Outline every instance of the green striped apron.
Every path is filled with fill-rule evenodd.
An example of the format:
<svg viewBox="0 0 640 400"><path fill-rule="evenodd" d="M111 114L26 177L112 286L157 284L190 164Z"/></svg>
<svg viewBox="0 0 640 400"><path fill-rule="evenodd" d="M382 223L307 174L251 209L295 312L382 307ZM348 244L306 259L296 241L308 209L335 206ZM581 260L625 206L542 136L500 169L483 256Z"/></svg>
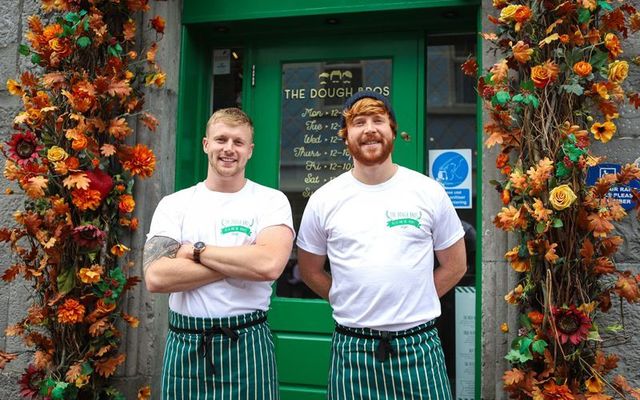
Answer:
<svg viewBox="0 0 640 400"><path fill-rule="evenodd" d="M389 400L393 399L404 400L451 400L451 393L440 339L433 320L425 324L404 331L386 332L365 328L348 328L337 325L332 342L332 357L329 377L328 400L343 400L347 399L366 400Z"/></svg>
<svg viewBox="0 0 640 400"><path fill-rule="evenodd" d="M202 318L185 316L169 310L170 329L168 333L163 363L162 386L162 399L177 400L181 399L250 400L279 400L279 392L273 340L268 324L264 322L235 330L234 327L252 324L266 317L266 313L262 311L226 318ZM209 330L210 334L196 333Z"/></svg>

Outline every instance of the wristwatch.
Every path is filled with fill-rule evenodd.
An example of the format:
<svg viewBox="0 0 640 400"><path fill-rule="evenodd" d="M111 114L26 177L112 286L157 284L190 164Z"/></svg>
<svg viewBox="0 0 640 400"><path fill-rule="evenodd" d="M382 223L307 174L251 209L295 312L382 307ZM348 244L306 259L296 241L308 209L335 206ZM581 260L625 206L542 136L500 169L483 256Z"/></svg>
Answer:
<svg viewBox="0 0 640 400"><path fill-rule="evenodd" d="M204 242L201 241L197 242L193 245L193 260L198 263L200 263L200 255L204 249L205 249L206 245Z"/></svg>

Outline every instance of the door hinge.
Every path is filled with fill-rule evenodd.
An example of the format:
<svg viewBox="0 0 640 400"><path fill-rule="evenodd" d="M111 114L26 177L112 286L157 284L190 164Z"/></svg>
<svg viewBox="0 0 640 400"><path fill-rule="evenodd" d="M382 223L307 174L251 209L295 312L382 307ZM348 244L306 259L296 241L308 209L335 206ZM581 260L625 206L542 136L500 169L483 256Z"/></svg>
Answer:
<svg viewBox="0 0 640 400"><path fill-rule="evenodd" d="M255 87L255 74L256 68L255 64L252 64L251 73L251 87Z"/></svg>

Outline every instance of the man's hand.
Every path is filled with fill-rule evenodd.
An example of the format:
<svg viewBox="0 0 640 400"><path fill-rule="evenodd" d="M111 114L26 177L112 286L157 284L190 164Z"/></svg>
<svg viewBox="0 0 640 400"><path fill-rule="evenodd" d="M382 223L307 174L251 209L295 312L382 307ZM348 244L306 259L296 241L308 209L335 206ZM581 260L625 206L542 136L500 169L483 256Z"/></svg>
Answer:
<svg viewBox="0 0 640 400"><path fill-rule="evenodd" d="M446 249L434 251L440 265L434 272L434 282L438 296L441 297L454 287L464 275L467 269L466 252L464 237Z"/></svg>

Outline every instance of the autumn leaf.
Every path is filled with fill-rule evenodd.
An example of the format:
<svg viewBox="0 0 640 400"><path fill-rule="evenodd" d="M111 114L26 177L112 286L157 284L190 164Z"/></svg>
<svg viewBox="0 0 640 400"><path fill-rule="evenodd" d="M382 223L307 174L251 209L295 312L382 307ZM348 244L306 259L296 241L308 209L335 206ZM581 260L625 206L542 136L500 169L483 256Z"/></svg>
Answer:
<svg viewBox="0 0 640 400"><path fill-rule="evenodd" d="M597 376L593 376L591 377L585 381L585 385L587 389L590 393L600 393L603 391L604 387L604 383Z"/></svg>
<svg viewBox="0 0 640 400"><path fill-rule="evenodd" d="M0 370L4 369L7 363L17 358L17 354L8 353L0 350Z"/></svg>
<svg viewBox="0 0 640 400"><path fill-rule="evenodd" d="M109 87L106 91L112 96L116 96L122 98L124 98L130 95L132 90L127 80L117 81L110 81Z"/></svg>
<svg viewBox="0 0 640 400"><path fill-rule="evenodd" d="M504 382L505 385L508 386L514 385L520 382L524 379L525 375L521 370L514 368L512 370L508 371L505 372L502 378Z"/></svg>
<svg viewBox="0 0 640 400"><path fill-rule="evenodd" d="M136 24L134 20L133 19L129 19L124 23L123 28L123 32L125 40L129 41L134 39L135 38L136 28Z"/></svg>
<svg viewBox="0 0 640 400"><path fill-rule="evenodd" d="M585 263L590 263L593 257L594 253L594 248L593 244L589 239L585 239L582 246L580 251L580 255Z"/></svg>
<svg viewBox="0 0 640 400"><path fill-rule="evenodd" d="M640 94L638 93L633 93L628 95L628 99L631 105L633 105L635 109L636 109L640 108Z"/></svg>
<svg viewBox="0 0 640 400"><path fill-rule="evenodd" d="M146 59L150 64L154 64L158 48L156 43L154 42L147 51L146 54Z"/></svg>
<svg viewBox="0 0 640 400"><path fill-rule="evenodd" d="M506 80L508 76L508 67L506 58L502 60L495 64L490 70L491 74L492 72L491 81L494 83L502 82Z"/></svg>
<svg viewBox="0 0 640 400"><path fill-rule="evenodd" d="M560 38L558 34L556 33L555 33L548 36L539 42L539 47L541 48L559 39Z"/></svg>
<svg viewBox="0 0 640 400"><path fill-rule="evenodd" d="M82 374L82 366L83 362L79 361L70 366L65 376L65 380L70 383L74 383L77 378Z"/></svg>
<svg viewBox="0 0 640 400"><path fill-rule="evenodd" d="M113 349L113 346L111 345L107 345L102 347L95 353L96 357L101 357Z"/></svg>
<svg viewBox="0 0 640 400"><path fill-rule="evenodd" d="M152 115L144 111L141 115L141 119L143 123L150 131L155 132L158 125L158 120Z"/></svg>
<svg viewBox="0 0 640 400"><path fill-rule="evenodd" d="M150 386L144 386L138 390L137 397L138 400L146 400L150 399L151 394L151 390Z"/></svg>
<svg viewBox="0 0 640 400"><path fill-rule="evenodd" d="M93 337L97 337L103 334L111 325L108 320L109 319L105 317L98 320L89 326L89 334Z"/></svg>
<svg viewBox="0 0 640 400"><path fill-rule="evenodd" d="M47 188L48 182L48 178L39 175L29 178L28 182L23 185L26 194L30 197L34 199L38 199L44 197L45 195L44 189Z"/></svg>
<svg viewBox="0 0 640 400"><path fill-rule="evenodd" d="M101 146L100 151L103 156L108 157L113 155L116 154L116 147L110 144L105 144Z"/></svg>
<svg viewBox="0 0 640 400"><path fill-rule="evenodd" d="M587 394L586 397L587 400L610 400L614 399L610 396L602 393L597 393L593 394Z"/></svg>
<svg viewBox="0 0 640 400"><path fill-rule="evenodd" d="M117 356L104 360L96 361L95 365L95 369L97 373L103 377L107 378L115 373L118 366L124 362L126 358L126 354L121 354Z"/></svg>
<svg viewBox="0 0 640 400"><path fill-rule="evenodd" d="M157 33L162 34L164 33L165 26L166 24L165 20L161 17L160 16L156 16L150 20L150 24L151 26Z"/></svg>
<svg viewBox="0 0 640 400"><path fill-rule="evenodd" d="M123 319L128 323L131 327L136 328L139 326L139 322L138 318L135 317L124 312L121 313Z"/></svg>
<svg viewBox="0 0 640 400"><path fill-rule="evenodd" d="M615 285L615 290L618 295L624 298L631 303L635 302L640 300L640 291L637 280L628 272L620 275Z"/></svg>
<svg viewBox="0 0 640 400"><path fill-rule="evenodd" d="M597 274L608 274L612 273L616 271L616 269L613 263L609 258L605 257L598 257L595 261L593 268L593 272Z"/></svg>
<svg viewBox="0 0 640 400"><path fill-rule="evenodd" d="M48 88L52 88L57 86L60 84L65 82L65 74L62 72L52 72L46 74L42 76L41 81L44 86Z"/></svg>
<svg viewBox="0 0 640 400"><path fill-rule="evenodd" d="M132 129L128 125L124 118L113 118L110 122L108 129L109 134L118 139L123 139L131 133Z"/></svg>
<svg viewBox="0 0 640 400"><path fill-rule="evenodd" d="M124 291L128 290L135 286L140 282L141 282L141 278L137 276L133 276L128 278L123 288Z"/></svg>
<svg viewBox="0 0 640 400"><path fill-rule="evenodd" d="M6 270L4 272L2 276L2 280L6 282L10 282L14 280L18 274L22 271L24 271L25 266L22 264L17 264L10 267Z"/></svg>
<svg viewBox="0 0 640 400"><path fill-rule="evenodd" d="M81 189L88 189L90 184L90 180L85 173L81 172L79 173L75 173L71 174L63 180L63 184L65 188L72 189L76 188Z"/></svg>

